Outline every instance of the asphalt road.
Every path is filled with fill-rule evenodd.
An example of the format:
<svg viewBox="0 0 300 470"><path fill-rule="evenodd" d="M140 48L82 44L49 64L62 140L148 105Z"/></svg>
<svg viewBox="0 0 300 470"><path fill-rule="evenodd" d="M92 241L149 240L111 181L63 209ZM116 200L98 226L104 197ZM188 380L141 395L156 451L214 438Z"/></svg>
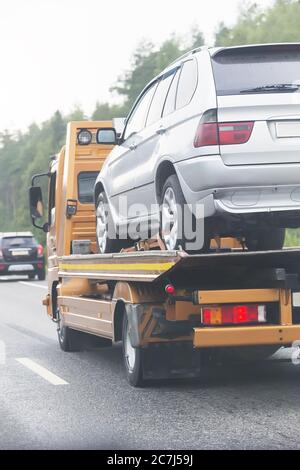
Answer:
<svg viewBox="0 0 300 470"><path fill-rule="evenodd" d="M300 448L300 367L290 363L266 362L258 366L248 366L219 369L196 380L183 380L155 382L142 389L134 389L128 385L123 372L120 347L74 353L64 353L59 349L56 339L55 325L49 321L41 304L41 299L46 291L44 282L14 281L0 280L0 449L163 449L239 449ZM35 370L37 366L43 366L42 372Z"/></svg>

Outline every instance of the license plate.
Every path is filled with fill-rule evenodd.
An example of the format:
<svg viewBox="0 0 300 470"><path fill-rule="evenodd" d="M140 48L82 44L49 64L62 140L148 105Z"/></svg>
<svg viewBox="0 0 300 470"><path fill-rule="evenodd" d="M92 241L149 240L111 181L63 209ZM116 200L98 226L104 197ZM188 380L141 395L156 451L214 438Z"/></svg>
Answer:
<svg viewBox="0 0 300 470"><path fill-rule="evenodd" d="M11 265L8 267L8 271L13 272L31 271L35 270L33 269L35 268L31 265L27 265L23 264L25 265Z"/></svg>
<svg viewBox="0 0 300 470"><path fill-rule="evenodd" d="M300 121L284 121L280 122L276 122L276 134L278 138L287 138L300 137Z"/></svg>
<svg viewBox="0 0 300 470"><path fill-rule="evenodd" d="M28 256L29 253L28 250L13 250L12 252L12 256Z"/></svg>

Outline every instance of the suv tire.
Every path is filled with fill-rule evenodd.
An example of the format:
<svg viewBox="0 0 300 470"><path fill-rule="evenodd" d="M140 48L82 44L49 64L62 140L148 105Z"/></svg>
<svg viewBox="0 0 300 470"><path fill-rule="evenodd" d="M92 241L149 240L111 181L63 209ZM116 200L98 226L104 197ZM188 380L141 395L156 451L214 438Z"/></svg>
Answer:
<svg viewBox="0 0 300 470"><path fill-rule="evenodd" d="M186 203L177 175L171 175L166 180L163 187L162 192L160 215L160 225L161 237L165 244L167 249L172 250L179 250L180 248L193 254L209 251L210 245L210 236L204 219L204 239L202 248L198 248L194 250L187 250L187 244L191 243L195 240L186 240L183 233L184 221L184 208ZM169 221L173 220L173 226L171 221L170 223L170 233L164 231L169 217ZM192 227L194 231L195 223L195 216L191 215L190 219L192 222ZM181 212L182 216L180 221L180 216L179 211Z"/></svg>

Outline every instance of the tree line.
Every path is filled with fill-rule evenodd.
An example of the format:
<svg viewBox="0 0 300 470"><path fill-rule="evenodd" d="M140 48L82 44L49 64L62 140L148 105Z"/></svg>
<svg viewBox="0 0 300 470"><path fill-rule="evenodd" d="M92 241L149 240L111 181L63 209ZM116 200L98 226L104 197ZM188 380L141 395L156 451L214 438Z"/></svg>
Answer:
<svg viewBox="0 0 300 470"><path fill-rule="evenodd" d="M88 118L95 120L110 119L114 117L126 116L135 99L147 83L171 62L189 50L204 45L205 41L200 27L194 27L187 37L183 38L173 35L157 47L151 41L143 40L134 52L129 69L119 76L110 89L120 98L120 104L111 104L107 102L97 102L94 111L91 116L85 116L84 111L78 108L68 115L63 115L59 110L48 120L40 124L33 123L24 133L20 131L12 134L8 131L0 132L0 231L28 230L32 229L29 216L27 192L31 177L34 173L41 172L48 168L49 156L58 152L65 141L66 125L69 120L82 120ZM222 23L218 26L215 35L214 46L227 46L244 44L300 41L300 2L293 0L276 0L268 7L262 10L257 3L253 3L241 9L238 17L233 25ZM300 230L288 232L287 244L300 244ZM39 232L36 234L40 240L44 240L43 235Z"/></svg>

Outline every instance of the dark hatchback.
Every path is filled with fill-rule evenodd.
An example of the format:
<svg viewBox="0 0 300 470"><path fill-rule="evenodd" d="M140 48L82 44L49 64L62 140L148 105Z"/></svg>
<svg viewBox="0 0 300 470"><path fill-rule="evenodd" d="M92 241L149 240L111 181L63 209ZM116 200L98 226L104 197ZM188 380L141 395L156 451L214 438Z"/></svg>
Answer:
<svg viewBox="0 0 300 470"><path fill-rule="evenodd" d="M43 246L38 243L31 232L16 232L14 233L0 233L0 276L17 275L28 275L29 279L34 279L37 275L39 280L45 280L45 263Z"/></svg>

